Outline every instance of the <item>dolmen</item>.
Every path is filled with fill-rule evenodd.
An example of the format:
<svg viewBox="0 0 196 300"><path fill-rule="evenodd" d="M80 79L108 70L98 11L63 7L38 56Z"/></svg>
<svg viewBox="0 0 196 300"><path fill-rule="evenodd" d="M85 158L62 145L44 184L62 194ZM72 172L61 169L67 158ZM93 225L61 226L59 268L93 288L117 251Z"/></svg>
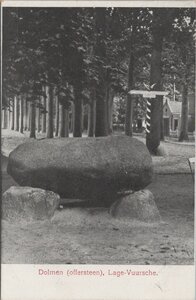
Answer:
<svg viewBox="0 0 196 300"><path fill-rule="evenodd" d="M105 203L110 204L116 200L116 196L124 191L129 190L137 191L143 189L151 183L153 171L151 157L145 145L137 139L126 136L107 136L109 137L87 138L73 138L51 139L37 140L20 145L13 151L10 154L8 162L8 172L19 185L39 188L52 191L60 195L61 198L68 199L84 199L98 204Z"/></svg>

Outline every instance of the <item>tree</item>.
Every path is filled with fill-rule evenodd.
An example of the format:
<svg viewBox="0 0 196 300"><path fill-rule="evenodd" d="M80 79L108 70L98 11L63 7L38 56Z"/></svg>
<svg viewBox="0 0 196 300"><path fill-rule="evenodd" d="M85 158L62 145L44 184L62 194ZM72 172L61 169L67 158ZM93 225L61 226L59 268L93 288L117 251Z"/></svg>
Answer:
<svg viewBox="0 0 196 300"><path fill-rule="evenodd" d="M66 122L65 113L65 109L63 104L61 103L60 102L60 107L59 109L60 113L60 117L59 121L60 123L60 127L59 136L62 137L66 137L66 131L65 129L66 125L65 120Z"/></svg>
<svg viewBox="0 0 196 300"><path fill-rule="evenodd" d="M41 128L40 115L41 104L41 100L39 96L38 99L36 112L37 122L36 128L37 126L37 132L39 133Z"/></svg>
<svg viewBox="0 0 196 300"><path fill-rule="evenodd" d="M121 94L124 99L126 94L126 109L125 130L125 134L132 135L132 128L134 116L134 99L128 92L135 86L143 85L144 79L142 76L143 74L144 57L149 53L149 26L151 18L148 9L136 9L114 8L112 15L112 20L110 25L111 29L111 52L109 52L110 62L112 72L111 80L112 94L114 95Z"/></svg>
<svg viewBox="0 0 196 300"><path fill-rule="evenodd" d="M132 10L131 30L130 39L130 49L128 71L128 90L129 92L132 88L133 90L134 82L134 63L135 57L134 52L135 44L134 46L135 41L136 29L136 11L134 10ZM131 136L132 136L133 113L133 110L134 100L132 95L128 93L127 97L126 106L126 110L125 129L125 134Z"/></svg>
<svg viewBox="0 0 196 300"><path fill-rule="evenodd" d="M56 110L56 136L58 129L58 106L53 110L55 97L63 92L63 99L60 103L60 114L63 121L68 115L68 109L65 109L66 103L73 103L74 110L72 117L74 127L73 136L82 137L83 113L83 106L89 105L88 122L88 136L104 136L112 132L112 118L116 103L112 99L119 99L119 107L125 107L126 101L126 121L124 121L124 110L118 109L123 116L118 116L118 122L125 122L126 134L131 135L133 122L139 115L139 110L145 111L145 102L140 98L135 99L135 106L132 98L127 93L131 88L144 89L144 83L149 84L149 76L151 76L150 83L156 89L163 89L163 84L169 88L169 77L173 75L166 67L176 60L178 66L177 71L184 70L187 64L183 59L180 32L186 29L184 22L188 16L187 9L183 9L117 8L102 8L5 8L4 28L6 32L4 36L3 51L3 103L7 103L16 96L28 95L28 102L31 106L32 100L36 109L42 113L42 132L46 131L46 117L48 113L48 136L53 137L53 118ZM147 145L150 151L155 153L160 141L162 115L162 100L155 100L152 104L152 120L151 133L147 138ZM174 52L173 58L166 61L166 49L169 44L175 44L179 58ZM47 95L50 104L47 112L45 103L46 91L43 90L43 86L47 86L50 91ZM178 85L183 85L182 76L176 75ZM173 41L169 40L168 36L172 28ZM152 47L152 57L149 56ZM38 103L41 96L42 102ZM163 63L163 70L161 64L161 59ZM191 83L187 83L189 89ZM55 86L56 92L52 91ZM62 136L64 130L62 125Z"/></svg>
<svg viewBox="0 0 196 300"><path fill-rule="evenodd" d="M69 101L74 99L73 98L72 92L73 94L72 87L67 83L65 83L65 86L58 90L58 95L57 95L59 103L59 126L60 124L59 132L59 136L62 137L69 137L69 109L71 102Z"/></svg>
<svg viewBox="0 0 196 300"><path fill-rule="evenodd" d="M14 124L15 110L14 112L15 108L15 104L14 101L15 103L15 98L12 98L11 114L11 130L14 130Z"/></svg>
<svg viewBox="0 0 196 300"><path fill-rule="evenodd" d="M26 94L23 100L24 101L23 116L23 120L24 130L27 130L27 121L28 111L28 107L26 98Z"/></svg>
<svg viewBox="0 0 196 300"><path fill-rule="evenodd" d="M181 121L181 125L179 137L179 141L189 140L188 139L188 94L190 90L194 87L195 78L194 73L195 75L194 64L195 66L194 45L193 35L195 31L194 28L195 14L196 13L189 9L184 12L186 13L181 22L182 26L182 31L178 31L178 39L179 53L181 60L181 64L180 64L183 69L182 74L183 81L182 82L182 102Z"/></svg>
<svg viewBox="0 0 196 300"><path fill-rule="evenodd" d="M95 133L95 117L96 107L95 90L93 89L92 88L91 99L88 104L88 135L89 137L93 137Z"/></svg>
<svg viewBox="0 0 196 300"><path fill-rule="evenodd" d="M98 83L96 87L96 119L95 132L95 136L108 136L107 115L106 89L105 83L106 75L104 69L104 62L106 58L105 37L106 39L106 8L96 8L95 11L95 26L96 38L96 42L94 50L95 56L99 57L99 66L98 73L99 79Z"/></svg>
<svg viewBox="0 0 196 300"><path fill-rule="evenodd" d="M75 70L77 70L77 75L76 75L73 89L74 99L74 114L73 133L73 137L80 137L82 136L83 124L83 99L82 92L83 88L82 83L83 63L83 57L82 53L78 53L78 55L76 55L76 60Z"/></svg>
<svg viewBox="0 0 196 300"><path fill-rule="evenodd" d="M42 133L46 133L46 112L47 114L46 107L46 100L45 87L43 87L42 90L44 94L41 98L42 100L42 127L41 125L42 129Z"/></svg>
<svg viewBox="0 0 196 300"><path fill-rule="evenodd" d="M183 101L182 102L181 119L181 126L180 130L179 141L187 141L189 140L188 135L188 92L187 75L185 78L185 81L183 85L182 96Z"/></svg>
<svg viewBox="0 0 196 300"><path fill-rule="evenodd" d="M28 108L27 123L27 130L30 131L31 125L31 102L29 101L27 102Z"/></svg>
<svg viewBox="0 0 196 300"><path fill-rule="evenodd" d="M87 48L88 40L87 35L88 27L90 27L88 17L88 12L84 9L73 9L70 17L69 24L71 32L70 33L73 40L69 45L69 50L68 48L69 56L69 60L67 64L68 65L67 74L67 81L69 85L69 89L73 89L71 94L73 97L72 99L74 112L72 116L73 122L73 137L81 137L83 129L83 111L84 91L86 84L85 59Z"/></svg>
<svg viewBox="0 0 196 300"><path fill-rule="evenodd" d="M151 61L150 84L151 88L155 90L161 90L161 56L163 40L163 24L159 21L161 21L163 16L161 11L154 10L153 15L153 41ZM161 97L157 96L155 101L151 101L151 112L150 129L150 133L146 137L146 144L150 152L156 154L157 149L160 144L160 125L161 111L161 107L160 103L162 99Z"/></svg>
<svg viewBox="0 0 196 300"><path fill-rule="evenodd" d="M24 99L22 95L20 98L20 133L23 133L23 119L24 105Z"/></svg>
<svg viewBox="0 0 196 300"><path fill-rule="evenodd" d="M56 94L55 101L55 135L57 138L59 131L59 100L57 95Z"/></svg>
<svg viewBox="0 0 196 300"><path fill-rule="evenodd" d="M181 127L179 137L180 142L188 139L188 92L194 92L195 74L194 68L195 64L195 59L194 55L195 51L194 44L194 31L195 13L194 9L189 9L178 9L176 12L176 17L173 23L173 26L170 38L166 40L164 44L163 59L164 83L164 88L170 91L171 97L177 101L182 102ZM174 83L175 85L175 95L174 92Z"/></svg>
<svg viewBox="0 0 196 300"><path fill-rule="evenodd" d="M47 138L53 138L53 102L54 92L52 86L47 86L46 88L47 102L48 108L47 106L48 114L47 131Z"/></svg>
<svg viewBox="0 0 196 300"><path fill-rule="evenodd" d="M15 114L14 119L14 129L17 131L19 131L19 107L18 96L15 96L15 100L14 102L15 106L14 110Z"/></svg>
<svg viewBox="0 0 196 300"><path fill-rule="evenodd" d="M36 138L36 114L35 101L31 101L30 106L30 136L28 137L32 138Z"/></svg>
<svg viewBox="0 0 196 300"><path fill-rule="evenodd" d="M152 33L152 37L153 41L152 50L151 60L150 85L151 89L156 90L162 90L162 67L161 63L162 53L162 49L164 37L170 33L175 11L174 9L159 9L157 8L153 10ZM161 106L162 97L157 96L155 100L151 100L151 108L150 133L146 137L146 144L150 152L157 155L157 150L160 144L161 132L161 110L162 104Z"/></svg>
<svg viewBox="0 0 196 300"><path fill-rule="evenodd" d="M4 130L6 128L5 121L5 109L6 108L2 109L1 114L1 118L2 116L1 121L2 119L2 124L1 125Z"/></svg>
<svg viewBox="0 0 196 300"><path fill-rule="evenodd" d="M63 104L61 102L60 107L60 131L59 133L60 137L69 137L69 111L68 107L67 107Z"/></svg>

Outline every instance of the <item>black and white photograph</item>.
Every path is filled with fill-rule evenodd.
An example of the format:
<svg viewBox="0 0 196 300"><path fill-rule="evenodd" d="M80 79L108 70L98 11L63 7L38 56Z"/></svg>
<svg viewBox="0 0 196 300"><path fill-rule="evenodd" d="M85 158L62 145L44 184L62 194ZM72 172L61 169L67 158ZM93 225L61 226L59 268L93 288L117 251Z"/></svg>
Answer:
<svg viewBox="0 0 196 300"><path fill-rule="evenodd" d="M194 209L195 143L195 7L92 7L36 7L26 6L2 7L2 90L1 113L1 151L2 193L1 264L27 264L42 265L39 275L51 275L49 268L43 265L140 265L153 266L194 265Z"/></svg>

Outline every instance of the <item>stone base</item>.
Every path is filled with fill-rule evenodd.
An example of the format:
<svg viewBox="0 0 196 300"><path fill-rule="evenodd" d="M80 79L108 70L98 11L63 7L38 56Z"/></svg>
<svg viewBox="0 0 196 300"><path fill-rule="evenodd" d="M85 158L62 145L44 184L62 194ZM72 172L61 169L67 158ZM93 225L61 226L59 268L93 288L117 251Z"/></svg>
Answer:
<svg viewBox="0 0 196 300"><path fill-rule="evenodd" d="M2 201L2 219L8 220L13 222L23 220L27 221L36 220L41 220L50 219L54 214L55 210L59 204L60 200L59 195L51 191L47 191L42 189L29 187L24 187L12 186L3 194Z"/></svg>
<svg viewBox="0 0 196 300"><path fill-rule="evenodd" d="M123 196L112 205L110 209L110 213L113 217L121 219L129 220L133 220L133 219L144 222L151 223L160 222L161 218L152 193L148 190L143 190L127 195Z"/></svg>

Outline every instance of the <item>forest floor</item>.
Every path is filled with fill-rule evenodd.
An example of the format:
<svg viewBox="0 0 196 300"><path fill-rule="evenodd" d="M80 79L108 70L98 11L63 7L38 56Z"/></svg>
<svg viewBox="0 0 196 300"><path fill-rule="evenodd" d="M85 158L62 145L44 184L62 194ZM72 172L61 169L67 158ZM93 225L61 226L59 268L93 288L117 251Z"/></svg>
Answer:
<svg viewBox="0 0 196 300"><path fill-rule="evenodd" d="M187 159L194 156L195 150L194 143L171 143L167 141L161 143L168 155L164 157L152 157L154 168L154 177L152 182L147 188L153 193L162 218L161 223L148 224L132 220L128 222L123 220L118 220L111 217L106 208L68 207L57 210L51 221L21 222L17 224L12 224L6 221L2 221L2 263L29 264L125 264L138 265L147 264L154 265L159 264L163 265L178 264L193 264L194 256L194 186ZM5 172L9 153L20 144L29 141L27 133L23 134L2 129L2 188L3 192L13 185L17 185L11 177ZM44 138L41 134L37 138ZM143 137L136 137L143 141Z"/></svg>

